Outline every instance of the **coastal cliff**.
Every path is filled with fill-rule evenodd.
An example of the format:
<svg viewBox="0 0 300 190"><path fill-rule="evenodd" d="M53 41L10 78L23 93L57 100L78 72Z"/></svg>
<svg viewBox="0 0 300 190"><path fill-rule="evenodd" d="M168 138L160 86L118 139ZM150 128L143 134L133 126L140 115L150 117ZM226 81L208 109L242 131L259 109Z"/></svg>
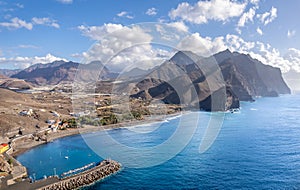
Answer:
<svg viewBox="0 0 300 190"><path fill-rule="evenodd" d="M290 94L291 92L289 88L284 81L280 69L267 65L262 64L260 61L254 59L249 55L242 54L236 53L232 53L228 50L215 55L216 60L218 60L224 79L227 85L231 87L236 95L238 96L241 101L252 101L254 97L260 96L263 97L270 97L277 96L280 94Z"/></svg>
<svg viewBox="0 0 300 190"><path fill-rule="evenodd" d="M186 104L185 100L189 99L190 106L196 107L199 106L201 110L210 111L223 111L231 109L239 108L240 104L239 101L254 101L254 98L259 96L264 97L275 97L281 94L289 94L291 91L284 81L280 69L264 64L259 61L252 58L248 55L242 54L235 52L233 53L228 50L225 50L205 59L190 52L177 52L172 58L161 65L147 75L136 85L139 90L131 95L134 98L140 97L144 99L160 99L164 102L170 104ZM189 98L192 87L197 91L197 97Z"/></svg>

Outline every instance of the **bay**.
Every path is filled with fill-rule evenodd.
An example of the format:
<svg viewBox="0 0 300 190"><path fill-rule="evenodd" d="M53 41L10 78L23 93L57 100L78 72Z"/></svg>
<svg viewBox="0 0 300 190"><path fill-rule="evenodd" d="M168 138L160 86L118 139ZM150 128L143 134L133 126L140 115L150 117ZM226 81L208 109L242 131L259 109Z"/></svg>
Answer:
<svg viewBox="0 0 300 190"><path fill-rule="evenodd" d="M242 102L240 111L235 113L214 113L200 112L186 113L182 116L167 120L161 123L156 123L130 128L124 128L68 137L56 140L51 143L39 146L17 157L20 162L28 168L29 175L33 178L40 179L45 175L61 174L72 169L78 168L90 163L102 160L104 156L96 153L118 151L117 147L104 141L107 134L120 144L140 150L163 144L175 134L177 129L180 124L188 130L196 123L197 127L191 140L175 155L158 165L150 167L142 167L134 168L125 164L123 170L117 174L87 189L250 189L294 189L300 188L300 95L285 95L274 98L258 98L254 103ZM223 121L220 132L211 147L203 153L199 153L199 146L203 138L204 132L212 117L222 117ZM140 159L150 160L154 157L159 159L160 155L165 158L160 152L156 155L134 153L128 152L130 160L125 160L124 164L128 161L140 164Z"/></svg>

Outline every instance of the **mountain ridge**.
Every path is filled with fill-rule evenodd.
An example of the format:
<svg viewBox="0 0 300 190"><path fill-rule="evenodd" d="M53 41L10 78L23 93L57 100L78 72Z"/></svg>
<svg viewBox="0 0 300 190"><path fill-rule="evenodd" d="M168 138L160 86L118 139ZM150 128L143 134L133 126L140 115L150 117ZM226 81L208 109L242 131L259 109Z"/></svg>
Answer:
<svg viewBox="0 0 300 190"><path fill-rule="evenodd" d="M33 84L38 85L54 85L58 84L62 82L73 82L75 79L84 81L95 80L95 76L99 76L99 72L101 74L100 77L102 80L115 74L110 72L100 61L93 61L88 64L81 64L76 62L68 61L70 62L60 61L56 61L51 63L45 64L37 64L27 68L23 70L12 76L12 77L22 79ZM101 68L101 71L98 70Z"/></svg>
<svg viewBox="0 0 300 190"><path fill-rule="evenodd" d="M190 51L188 56L182 52L178 52L170 60L163 63L160 67L145 77L148 81L152 78L160 79L162 82L154 85L150 85L147 87L139 87L140 91L132 95L132 97L141 97L147 99L156 98L161 99L166 103L178 103L180 94L176 96L176 90L172 89L169 85L176 77L182 75L179 73L183 71L183 75L187 75L193 84L193 88L197 91L200 109L208 111L222 111L230 109L234 109L239 107L239 101L254 101L255 97L259 96L268 97L275 97L281 94L289 94L291 91L284 81L280 69L264 64L248 55L229 51L231 50L225 50L207 58L193 59L197 55L190 57L191 53ZM212 108L212 96L218 97L213 100L214 101L218 102L216 107ZM177 79L177 84L183 81ZM157 93L162 90L162 93ZM187 92L179 92L183 93Z"/></svg>
<svg viewBox="0 0 300 190"><path fill-rule="evenodd" d="M200 107L199 109L210 111L222 111L239 107L239 101L254 101L255 97L259 96L266 97L275 97L281 94L289 94L291 91L284 81L280 69L264 64L248 55L236 52L232 52L228 49L207 57L201 57L189 51L179 51L160 65L148 70L134 68L118 78L118 74L112 72L99 61L94 61L85 65L74 62L57 61L49 64L37 64L19 72L11 77L19 78L37 85L56 84L63 82L72 82L76 79L77 81L81 82L111 79L123 80L113 84L115 92L111 93L128 94L133 98L154 99L158 99L169 104L184 104L189 107ZM96 89L101 92L101 87Z"/></svg>

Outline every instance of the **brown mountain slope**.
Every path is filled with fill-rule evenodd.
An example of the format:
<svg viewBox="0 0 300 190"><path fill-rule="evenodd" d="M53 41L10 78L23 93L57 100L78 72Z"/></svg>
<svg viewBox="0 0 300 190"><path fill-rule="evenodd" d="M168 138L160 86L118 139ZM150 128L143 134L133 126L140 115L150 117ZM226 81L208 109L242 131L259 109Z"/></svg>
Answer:
<svg viewBox="0 0 300 190"><path fill-rule="evenodd" d="M179 52L170 59L145 77L146 78L131 82L137 82L137 92L132 94L132 97L140 97L146 99L160 99L167 103L183 104L190 103L190 106L197 106L198 103L201 109L211 111L225 110L239 107L239 100L246 101L253 101L255 96L277 96L280 94L289 94L290 90L282 78L280 70L271 66L265 65L257 60L253 59L248 55L237 53L233 53L228 50L226 50L208 58L204 58L198 57L190 52L186 54L183 52ZM152 81L156 79L156 83L150 83L145 81ZM194 89L197 94L192 94Z"/></svg>
<svg viewBox="0 0 300 190"><path fill-rule="evenodd" d="M135 98L141 98L150 100L153 99L158 99L168 104L179 104L188 109L200 109L210 111L217 111L230 109L239 106L238 99L229 87L226 88L224 81L222 79L222 74L218 68L217 64L213 65L210 60L203 61L203 59L195 55L193 57L189 51L187 55L183 52L177 52L170 60L165 62L142 79L121 84L118 86L132 87L134 82L136 84L131 96ZM216 102L213 107L211 101ZM127 93L131 90L126 89ZM117 88L123 90L126 88Z"/></svg>
<svg viewBox="0 0 300 190"><path fill-rule="evenodd" d="M71 102L70 98L65 97L61 95L53 93L27 94L19 93L8 89L0 88L0 135L11 134L6 132L15 132L19 130L19 128L24 129L26 133L33 132L37 129L35 128L36 124L42 128L49 128L45 121L49 119L57 119L50 111L55 111L63 117L67 117L71 109ZM33 114L29 116L25 116L19 113L23 111L27 111L31 109L33 112Z"/></svg>
<svg viewBox="0 0 300 190"><path fill-rule="evenodd" d="M13 89L24 90L30 89L33 87L28 83L23 80L15 79L8 78L10 79L5 79L0 85L0 87Z"/></svg>
<svg viewBox="0 0 300 190"><path fill-rule="evenodd" d="M46 64L37 64L30 67L12 76L12 77L22 79L37 85L54 85L58 84L62 82L72 82L76 79L78 81L94 81L98 75L99 79L104 79L110 77L110 73L108 69L102 65L100 61L95 61L85 65L74 62L57 61L52 63Z"/></svg>

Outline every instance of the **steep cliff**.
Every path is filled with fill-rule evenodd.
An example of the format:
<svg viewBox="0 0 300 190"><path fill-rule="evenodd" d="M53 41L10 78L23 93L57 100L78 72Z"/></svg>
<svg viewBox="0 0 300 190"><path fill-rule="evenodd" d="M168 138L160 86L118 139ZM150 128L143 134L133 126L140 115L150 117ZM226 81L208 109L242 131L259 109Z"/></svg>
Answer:
<svg viewBox="0 0 300 190"><path fill-rule="evenodd" d="M261 62L252 58L248 55L242 54L235 52L233 53L227 50L206 58L200 57L190 52L178 52L169 60L165 62L142 79L137 83L135 91L131 97L140 97L146 99L160 99L166 103L175 104L182 104L186 106L199 107L199 109L210 111L215 111L239 108L239 101L253 101L256 96L271 97L290 93L290 90L284 81L282 77L280 69L267 65L262 64ZM148 81L156 81L151 83Z"/></svg>
<svg viewBox="0 0 300 190"><path fill-rule="evenodd" d="M277 96L280 94L289 94L290 90L284 81L281 73L280 69L267 65L262 64L261 62L252 58L248 55L243 54L235 53L228 54L228 50L224 52L226 58L223 60L219 58L220 60L219 64L225 81L228 86L231 86L235 94L243 101L251 101L254 97L258 96L267 97Z"/></svg>
<svg viewBox="0 0 300 190"><path fill-rule="evenodd" d="M140 97L146 99L159 99L168 104L181 104L188 108L195 108L210 111L222 111L239 107L239 101L238 99L229 86L227 87L222 78L222 74L219 69L216 62L212 65L210 60L203 61L204 59L190 52L178 52L169 60L165 62L159 67L154 70L143 79L136 85L140 91L132 95L132 97ZM156 84L149 85L145 86L146 81L155 80Z"/></svg>

